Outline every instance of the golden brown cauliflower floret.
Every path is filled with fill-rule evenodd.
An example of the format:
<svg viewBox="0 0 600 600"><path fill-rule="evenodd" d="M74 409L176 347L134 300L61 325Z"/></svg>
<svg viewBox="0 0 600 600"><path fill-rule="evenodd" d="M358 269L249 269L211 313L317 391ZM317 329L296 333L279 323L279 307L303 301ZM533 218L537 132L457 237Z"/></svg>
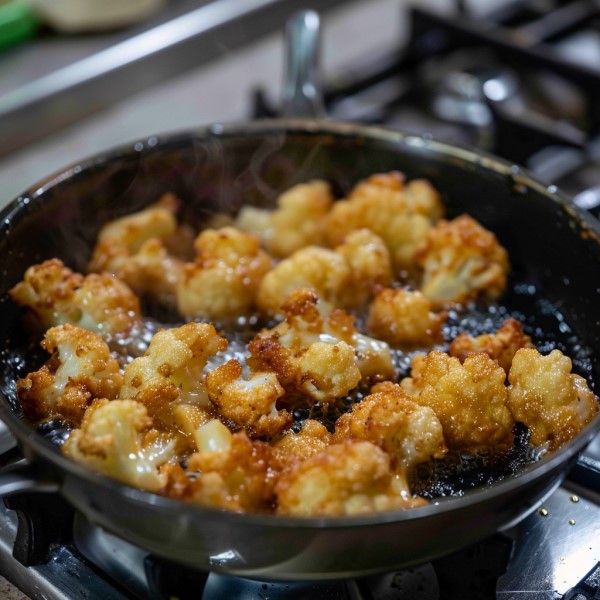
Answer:
<svg viewBox="0 0 600 600"><path fill-rule="evenodd" d="M447 312L433 312L430 300L417 290L397 289L385 288L378 294L370 305L366 325L368 333L376 338L386 341L396 347L428 347L443 342L442 327L447 317Z"/></svg>
<svg viewBox="0 0 600 600"><path fill-rule="evenodd" d="M88 405L96 398L117 398L123 379L117 361L111 357L107 344L97 335L84 329L66 324L49 329L40 345L52 355L49 361L37 371L31 372L24 378L17 381L16 391L25 415L30 420L35 422L48 417L62 417L74 425L79 424Z"/></svg>
<svg viewBox="0 0 600 600"><path fill-rule="evenodd" d="M542 355L535 349L525 348L518 350L513 358L508 377L510 385L509 390L509 406L516 421L524 423L530 431L530 442L534 445L548 444L549 450L554 450L567 442L580 432L598 412L598 401L582 376L571 373L572 365L571 359L556 349L546 356Z"/></svg>
<svg viewBox="0 0 600 600"><path fill-rule="evenodd" d="M159 420L168 426L175 425L173 412L177 404L191 404L206 408L210 406L205 385L204 369L209 359L217 353L227 348L227 340L219 335L212 324L191 322L176 328L160 330L152 338L145 355L134 359L125 369L124 382L119 395L120 399L134 399L145 405L151 417Z"/></svg>
<svg viewBox="0 0 600 600"><path fill-rule="evenodd" d="M264 330L255 336L248 346L250 356L246 361L254 371L274 371L288 396L309 395L313 400L327 404L337 397L344 396L361 381L370 382L393 378L395 373L389 348L386 343L361 335L356 331L352 317L338 308L330 312L320 304L317 296L313 290L303 288L293 292L282 306L287 319L270 330Z"/></svg>
<svg viewBox="0 0 600 600"><path fill-rule="evenodd" d="M368 228L384 240L390 253L395 273L400 274L414 270L413 254L418 246L425 238L430 228L443 215L443 208L438 194L426 180L416 180L406 183L403 173L392 172L384 174L376 174L358 183L347 198L334 204L327 218L327 229L328 239L331 246L338 246L350 232L362 228Z"/></svg>
<svg viewBox="0 0 600 600"><path fill-rule="evenodd" d="M442 220L429 232L427 238L415 254L415 261L424 269L421 290L432 302L435 307L464 303L482 297L494 299L499 297L505 290L509 265L507 252L499 243L495 235L483 227L469 215L462 215L450 221Z"/></svg>
<svg viewBox="0 0 600 600"><path fill-rule="evenodd" d="M303 247L311 245L319 246L324 244L324 218L334 200L328 182L316 180L296 185L285 192L277 199L278 206L275 210L261 209L253 207L243 207L236 220L236 226L255 235L259 238L269 253L278 258L284 258Z"/></svg>
<svg viewBox="0 0 600 600"><path fill-rule="evenodd" d="M232 423L236 427L243 427L251 437L271 437L291 424L293 417L287 410L277 410L276 405L278 399L284 395L284 391L273 372L255 372L248 378L244 378L242 364L234 359L219 367L208 372L206 379L206 385L209 397L225 420Z"/></svg>
<svg viewBox="0 0 600 600"><path fill-rule="evenodd" d="M362 308L381 287L391 284L392 280L389 252L380 237L365 228L351 232L335 250L313 246L302 248L280 262L265 276L260 287L257 298L257 304L262 311L269 314L281 313L281 306L290 293L299 288L311 288L315 290L322 301L334 306L349 308Z"/></svg>
<svg viewBox="0 0 600 600"><path fill-rule="evenodd" d="M514 420L508 407L508 393L505 384L506 375L503 369L485 353L470 354L465 360L463 364L456 358L439 351L431 351L428 355L415 357L410 378L402 379L401 385L417 403L432 408L442 424L446 443L449 449L472 451L489 450L493 452L502 452L512 445Z"/></svg>
<svg viewBox="0 0 600 600"><path fill-rule="evenodd" d="M186 237L178 227L175 215L177 200L171 195L167 194L156 203L141 211L114 220L104 225L100 230L88 269L92 272L109 272L128 284L138 294L151 297L166 305L172 305L175 288L183 267L183 261L173 255L169 250L169 239L178 237L180 241Z"/></svg>
<svg viewBox="0 0 600 600"><path fill-rule="evenodd" d="M127 285L109 274L92 274L85 276L70 269L57 259L51 259L27 269L23 280L11 289L9 294L16 303L27 310L27 317L36 328L45 330L51 327L66 323L79 326L104 336L109 336L128 332L140 323L140 311L139 300Z"/></svg>
<svg viewBox="0 0 600 600"><path fill-rule="evenodd" d="M179 467L172 467L166 471L169 478L166 494L189 502L241 512L265 512L270 510L273 502L275 476L270 466L271 460L271 448L267 443L256 440L251 442L245 432L241 431L222 438L213 449L208 443L206 448L188 458L187 473ZM217 421L205 425L209 428L215 425L226 430L225 426Z"/></svg>
<svg viewBox="0 0 600 600"><path fill-rule="evenodd" d="M293 465L306 459L320 452L330 445L332 440L332 435L322 423L314 419L306 419L302 424L301 430L297 433L291 430L286 432L272 444L274 468L280 471L288 469Z"/></svg>
<svg viewBox="0 0 600 600"><path fill-rule="evenodd" d="M407 475L418 464L434 458L443 458L447 451L443 435L442 425L432 409L418 404L398 385L391 382L385 382L376 385L370 394L358 403L354 404L351 411L340 416L336 423L334 442L339 442L346 439L367 440L379 446L393 457L393 465L398 475Z"/></svg>
<svg viewBox="0 0 600 600"><path fill-rule="evenodd" d="M390 465L390 456L376 445L366 441L347 441L342 443L330 445L322 451L295 465L281 475L276 485L277 501L277 513L283 515L306 516L331 516L365 514L379 511L398 510L424 505L426 501L420 498L412 498L395 488L396 479Z"/></svg>
<svg viewBox="0 0 600 600"><path fill-rule="evenodd" d="M508 374L514 355L519 348L533 348L534 346L530 337L524 333L521 323L513 317L505 320L501 326L495 333L483 334L479 336L472 337L465 333L459 334L452 342L449 347L449 354L458 358L463 362L468 355L475 352L484 352L494 359Z"/></svg>
<svg viewBox="0 0 600 600"><path fill-rule="evenodd" d="M86 412L79 429L74 429L62 447L62 453L94 471L113 478L134 487L156 492L165 486L166 478L158 471L161 465L177 458L178 446L178 436L158 431L152 427L152 421L143 405L132 400L111 400L101 399L94 402Z"/></svg>
<svg viewBox="0 0 600 600"><path fill-rule="evenodd" d="M392 284L393 274L390 254L383 240L369 229L358 229L349 233L342 243L336 247L335 251L345 257L352 274L352 282L342 299L343 306L349 308L363 308L379 290Z"/></svg>
<svg viewBox="0 0 600 600"><path fill-rule="evenodd" d="M322 301L341 306L347 290L352 284L352 272L344 256L330 249L311 246L297 251L289 257L278 263L263 279L257 294L257 305L265 313L277 314L281 312L281 307L286 298L296 289L303 288L313 288L322 300Z"/></svg>
<svg viewBox="0 0 600 600"><path fill-rule="evenodd" d="M196 239L194 243L197 255L194 263L187 263L176 289L177 306L180 314L185 317L204 317L210 319L225 319L242 315L254 308L256 295L263 277L272 267L272 260L260 247L258 239L247 233L231 227L225 227L218 230L209 229L202 232Z"/></svg>

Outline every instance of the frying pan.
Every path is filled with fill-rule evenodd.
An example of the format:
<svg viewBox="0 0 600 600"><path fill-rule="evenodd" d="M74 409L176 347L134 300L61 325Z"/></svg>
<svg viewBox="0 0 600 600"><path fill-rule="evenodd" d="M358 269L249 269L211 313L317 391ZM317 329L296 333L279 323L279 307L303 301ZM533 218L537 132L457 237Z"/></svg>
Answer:
<svg viewBox="0 0 600 600"><path fill-rule="evenodd" d="M141 209L171 191L182 200L182 221L199 227L216 211L234 212L247 203L269 207L290 186L315 178L330 180L340 196L372 173L401 170L410 178L425 177L431 180L443 196L449 218L467 212L495 233L510 254L512 287L534 291L555 308L581 359L576 361L592 386L600 380L600 222L573 205L560 191L537 182L519 167L484 153L449 145L432 139L381 128L306 119L284 119L214 126L141 140L88 158L31 187L0 213L0 255L4 258L0 278L0 338L1 342L0 417L14 435L24 459L0 471L0 495L28 491L58 491L91 522L156 555L187 566L255 578L277 580L320 580L365 575L414 565L454 551L514 524L539 507L563 480L584 448L600 428L598 417L577 436L554 453L515 472L508 470L495 480L419 508L361 516L300 518L236 513L187 504L135 489L94 473L61 455L55 444L24 420L15 396L15 380L27 373L24 333L18 308L7 297L7 291L21 279L28 266L56 256L76 271L85 271L97 231L106 221Z"/></svg>

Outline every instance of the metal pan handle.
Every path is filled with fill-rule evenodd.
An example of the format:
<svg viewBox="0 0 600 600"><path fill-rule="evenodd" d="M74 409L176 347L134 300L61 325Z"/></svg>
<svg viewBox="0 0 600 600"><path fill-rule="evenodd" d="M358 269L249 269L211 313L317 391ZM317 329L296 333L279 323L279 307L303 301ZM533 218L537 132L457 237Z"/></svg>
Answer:
<svg viewBox="0 0 600 600"><path fill-rule="evenodd" d="M39 470L34 464L30 463L25 459L20 460L1 469L0 470L0 497L2 497L24 492L36 492L53 493L59 491L59 484L55 481L48 480L40 474Z"/></svg>
<svg viewBox="0 0 600 600"><path fill-rule="evenodd" d="M325 113L319 70L320 32L320 19L318 13L312 10L299 12L286 23L285 36L286 57L282 97L283 106L282 111L283 116L292 117L323 118Z"/></svg>

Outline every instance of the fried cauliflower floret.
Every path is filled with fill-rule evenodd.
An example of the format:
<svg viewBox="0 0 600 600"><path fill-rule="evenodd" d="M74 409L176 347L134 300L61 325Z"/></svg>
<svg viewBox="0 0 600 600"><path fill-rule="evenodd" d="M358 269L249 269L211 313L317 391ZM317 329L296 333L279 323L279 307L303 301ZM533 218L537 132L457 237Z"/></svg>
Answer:
<svg viewBox="0 0 600 600"><path fill-rule="evenodd" d="M530 337L524 333L521 323L513 317L505 320L496 332L473 337L465 333L459 334L451 343L449 347L449 355L458 357L462 363L469 354L477 352L483 352L487 354L493 359L508 373L514 356L517 350L521 348L533 348L534 346Z"/></svg>
<svg viewBox="0 0 600 600"><path fill-rule="evenodd" d="M263 279L256 298L258 307L265 313L278 314L284 301L295 289L304 288L313 288L322 300L334 305L342 305L347 290L352 284L352 272L344 256L330 249L311 246L297 251L289 257L278 263Z"/></svg>
<svg viewBox="0 0 600 600"><path fill-rule="evenodd" d="M226 509L238 512L263 512L270 511L274 496L275 473L271 470L271 449L267 443L256 440L251 441L243 430L236 433L223 436L226 442L219 440L214 448L208 447L194 454L189 458L186 473L179 467L170 467L167 473L169 479L166 494L189 502ZM216 421L207 423L206 428L227 429L221 422Z"/></svg>
<svg viewBox="0 0 600 600"><path fill-rule="evenodd" d="M151 297L166 305L172 304L176 284L180 277L184 262L169 252L169 239L176 237L185 238L178 227L175 214L177 202L172 195L167 194L156 203L143 210L111 221L103 226L99 232L88 269L92 272L109 272L128 284L137 294Z"/></svg>
<svg viewBox="0 0 600 600"><path fill-rule="evenodd" d="M366 325L368 333L374 337L383 340L396 347L429 347L443 341L442 327L447 317L447 312L433 312L430 300L417 290L397 289L386 288L377 294L370 306Z"/></svg>
<svg viewBox="0 0 600 600"><path fill-rule="evenodd" d="M244 378L242 364L236 360L232 360L219 367L208 372L206 379L206 385L209 397L212 402L225 420L231 422L237 427L243 427L251 437L271 437L291 424L293 417L287 410L277 410L276 406L277 400L283 396L285 392L279 383L274 372L259 372L251 374L249 378Z"/></svg>
<svg viewBox="0 0 600 600"><path fill-rule="evenodd" d="M516 421L524 423L530 431L530 442L534 445L548 444L549 450L555 450L578 434L593 418L598 413L598 400L589 388L584 378L571 372L573 362L557 348L545 356L531 348L521 348L515 353L509 373L509 406Z"/></svg>
<svg viewBox="0 0 600 600"><path fill-rule="evenodd" d="M85 329L65 324L49 329L40 345L51 355L50 360L37 371L31 372L24 378L17 381L16 391L25 415L30 420L36 422L47 417L60 417L75 425L79 424L88 405L96 398L117 398L123 379L118 363L110 354L107 344L97 335Z"/></svg>
<svg viewBox="0 0 600 600"><path fill-rule="evenodd" d="M290 293L299 288L311 288L315 290L322 301L334 306L349 308L362 308L381 287L391 284L392 276L389 252L380 237L364 228L350 233L335 250L313 246L304 247L280 262L264 277L257 295L257 306L267 314L281 314L281 306Z"/></svg>
<svg viewBox="0 0 600 600"><path fill-rule="evenodd" d="M506 374L500 366L486 354L479 353L468 355L463 364L456 358L435 350L425 356L419 355L413 361L411 377L401 380L401 386L418 404L432 408L442 424L445 439L448 449L472 451L489 450L493 452L502 452L512 445L514 420L508 407L508 393L505 384Z"/></svg>
<svg viewBox="0 0 600 600"><path fill-rule="evenodd" d="M225 319L244 314L254 308L256 296L263 277L272 267L271 258L261 249L258 239L251 235L232 227L225 227L218 230L209 229L202 232L196 239L194 243L197 255L194 263L187 263L176 288L177 309L183 317L204 317L210 319Z"/></svg>
<svg viewBox="0 0 600 600"><path fill-rule="evenodd" d="M405 509L426 504L422 498L413 498L395 489L395 475L391 467L389 455L382 450L378 446L367 441L346 441L339 444L335 444L297 464L280 476L276 486L277 502L277 513L283 515L306 516L331 516L364 514L380 511Z"/></svg>
<svg viewBox="0 0 600 600"><path fill-rule="evenodd" d="M288 395L303 394L326 404L336 397L344 396L361 381L370 382L393 378L395 374L389 347L385 343L357 333L352 316L339 309L329 310L321 305L315 291L303 288L294 291L282 306L286 316L285 320L273 328L258 333L248 346L249 356L247 362L254 371L273 371Z"/></svg>
<svg viewBox="0 0 600 600"><path fill-rule="evenodd" d="M499 243L495 235L483 227L469 215L462 215L450 221L442 220L429 232L427 238L415 254L415 260L423 269L421 291L431 300L434 307L456 304L462 304L480 297L498 298L505 290L509 265L507 252Z"/></svg>
<svg viewBox="0 0 600 600"><path fill-rule="evenodd" d="M333 202L333 197L329 184L321 179L305 183L297 184L282 194L277 201L278 207L274 210L261 209L254 207L242 207L235 224L241 229L249 232L259 238L269 253L278 258L284 258L303 247L313 245L319 246L324 245L324 218Z"/></svg>
<svg viewBox="0 0 600 600"><path fill-rule="evenodd" d="M391 382L376 384L371 394L354 404L351 411L340 416L337 421L333 441L338 442L349 439L370 441L380 447L393 457L393 466L398 474L408 474L413 467L432 458L443 458L447 451L441 423L435 413L430 407L417 404L399 385Z"/></svg>
<svg viewBox="0 0 600 600"><path fill-rule="evenodd" d="M414 271L413 254L421 242L425 239L430 228L443 214L443 208L438 194L426 180L416 180L406 183L404 174L396 172L373 175L366 180L358 183L345 200L335 202L327 218L327 232L329 245L338 246L350 232L362 228L368 228L383 239L389 251L396 274Z"/></svg>
<svg viewBox="0 0 600 600"><path fill-rule="evenodd" d="M322 423L314 419L306 419L302 424L301 430L298 433L291 430L286 431L279 439L272 443L273 461L276 469L280 471L288 469L293 465L306 459L322 451L332 443L332 435Z"/></svg>
<svg viewBox="0 0 600 600"><path fill-rule="evenodd" d="M92 274L85 276L68 268L58 259L50 259L27 269L23 280L9 291L10 296L16 303L27 311L27 318L36 328L45 330L51 327L66 323L72 324L106 336L130 332L140 321L140 311L139 300L128 286L109 274Z"/></svg>
<svg viewBox="0 0 600 600"><path fill-rule="evenodd" d="M352 284L343 298L343 306L349 308L363 308L379 290L392 284L393 278L393 272L390 254L383 240L369 229L363 228L350 232L341 244L335 248L335 251L345 257L352 274Z"/></svg>
<svg viewBox="0 0 600 600"><path fill-rule="evenodd" d="M132 400L111 400L101 399L95 401L86 412L79 429L74 429L62 447L62 453L96 472L111 477L129 485L146 490L156 492L165 486L167 480L159 471L159 467L168 461L176 460L178 443L177 437L157 430L152 427L152 421L143 405Z"/></svg>
<svg viewBox="0 0 600 600"><path fill-rule="evenodd" d="M145 405L150 416L169 426L174 426L173 411L178 404L191 404L206 408L210 406L206 390L204 370L209 359L217 353L226 349L228 345L227 340L219 335L212 324L191 322L176 328L159 330L152 338L145 354L133 360L126 368L124 374L124 381L119 394L120 399L134 399Z"/></svg>

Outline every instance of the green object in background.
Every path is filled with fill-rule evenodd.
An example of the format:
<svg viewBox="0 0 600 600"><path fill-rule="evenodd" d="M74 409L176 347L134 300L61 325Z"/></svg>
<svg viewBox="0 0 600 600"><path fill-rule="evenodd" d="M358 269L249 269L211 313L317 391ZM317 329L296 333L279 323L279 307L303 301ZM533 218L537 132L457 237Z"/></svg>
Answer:
<svg viewBox="0 0 600 600"><path fill-rule="evenodd" d="M10 0L6 1L0 0L0 51L16 45L32 37L37 31L39 24L38 20L27 3L23 0Z"/></svg>

